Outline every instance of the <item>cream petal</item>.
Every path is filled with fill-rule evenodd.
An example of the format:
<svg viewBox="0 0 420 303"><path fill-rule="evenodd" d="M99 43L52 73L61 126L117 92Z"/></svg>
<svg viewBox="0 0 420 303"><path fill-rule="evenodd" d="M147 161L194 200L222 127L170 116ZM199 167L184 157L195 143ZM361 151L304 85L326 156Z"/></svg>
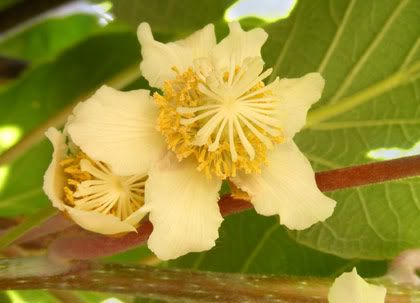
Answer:
<svg viewBox="0 0 420 303"><path fill-rule="evenodd" d="M158 114L158 110L147 90L137 90L126 92L122 92L103 85L91 98L81 103L74 109L73 116L69 121L66 127L74 143L93 159L105 162L111 166L113 171L118 175L145 174L152 163L162 156L165 149L165 143L163 138L156 128Z"/></svg>
<svg viewBox="0 0 420 303"><path fill-rule="evenodd" d="M279 112L279 118L283 123L283 128L284 135L288 138L292 138L305 125L307 113L311 106L320 99L324 86L325 82L322 76L318 73L310 73L300 78L290 79L277 79L270 85L273 89L273 93L277 96L280 101Z"/></svg>
<svg viewBox="0 0 420 303"><path fill-rule="evenodd" d="M179 162L171 155L152 168L146 183L145 208L150 210L149 218L153 225L153 231L148 241L149 248L162 260L174 259L190 252L199 252L207 250L213 247L218 236L218 230L223 219L219 211L217 202L219 197L218 192L221 186L221 180L215 178L208 180L203 173L197 171L195 163L186 160Z"/></svg>
<svg viewBox="0 0 420 303"><path fill-rule="evenodd" d="M368 283L362 278L358 275L355 267L352 272L344 273L335 280L332 286L329 291L328 298L328 303L385 303L386 289L385 287L373 285Z"/></svg>
<svg viewBox="0 0 420 303"><path fill-rule="evenodd" d="M211 50L215 47L216 43L216 38L214 30L214 24L209 24L201 29L195 32L185 39L176 41L175 44L191 49L192 53L193 59L205 58L210 56Z"/></svg>
<svg viewBox="0 0 420 303"><path fill-rule="evenodd" d="M60 164L60 162L65 156L67 150L67 146L65 142L66 138L61 132L54 128L49 128L45 134L52 144L54 150L52 156L52 160L47 170L44 175L43 189L46 194L52 203L52 205L60 210L64 210L64 205L63 198L64 194L63 190L65 182L64 172Z"/></svg>
<svg viewBox="0 0 420 303"><path fill-rule="evenodd" d="M268 162L268 166L262 168L261 174L247 174L241 173L231 179L237 186L249 194L257 212L267 216L278 214L280 217L280 222L289 228L301 230L307 228L320 221L323 221L332 215L336 202L323 194L317 187L313 170L309 162L299 150L295 143L291 140L276 147L269 155Z"/></svg>
<svg viewBox="0 0 420 303"><path fill-rule="evenodd" d="M217 68L223 68L228 67L232 64L235 66L241 66L244 59L251 57L261 57L261 48L268 36L264 30L260 28L256 28L249 31L243 31L239 23L240 22L229 23L230 34L215 46L212 53L213 62Z"/></svg>
<svg viewBox="0 0 420 303"><path fill-rule="evenodd" d="M137 34L141 47L142 60L140 67L143 76L149 81L149 85L155 87L159 88L163 86L164 81L173 79L176 75L174 67L178 69L181 72L192 66L193 60L192 50L188 47L172 42L164 44L155 40L152 34L150 26L148 23L141 23L138 28Z"/></svg>
<svg viewBox="0 0 420 303"><path fill-rule="evenodd" d="M67 213L75 223L79 225L83 228L90 231L97 233L108 235L130 232L136 232L136 229L132 221L127 222L128 217L126 220L122 221L118 218L112 215L108 214L103 214L98 212L92 211L85 211L70 207L65 206ZM141 218L137 217L138 220L136 224L140 221L142 217Z"/></svg>
<svg viewBox="0 0 420 303"><path fill-rule="evenodd" d="M139 208L138 210L134 212L123 221L124 222L131 225L135 226L136 225L146 216L149 211L143 208Z"/></svg>

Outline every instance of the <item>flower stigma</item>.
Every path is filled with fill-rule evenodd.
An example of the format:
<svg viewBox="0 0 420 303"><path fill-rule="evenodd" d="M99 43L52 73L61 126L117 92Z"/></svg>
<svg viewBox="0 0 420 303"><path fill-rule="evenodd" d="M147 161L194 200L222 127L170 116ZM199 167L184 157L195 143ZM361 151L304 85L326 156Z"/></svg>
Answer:
<svg viewBox="0 0 420 303"><path fill-rule="evenodd" d="M144 191L147 175L142 175L120 176L113 174L109 167L102 162L93 160L80 151L74 156L70 156L60 162L66 178L64 188L64 202L68 205L80 210L87 211L93 211L113 215L122 220L127 218L144 204Z"/></svg>
<svg viewBox="0 0 420 303"><path fill-rule="evenodd" d="M159 129L163 134L170 150L175 152L179 160L193 155L198 162L198 169L204 171L208 177L215 176L223 179L236 176L238 169L248 173L260 173L262 163L267 165L267 151L272 148L274 144L283 142L283 138L279 120L277 117L279 100L273 93L271 85L265 85L263 80L271 74L271 68L263 72L263 62L260 57L245 59L241 66L234 64L236 60L231 60L230 67L221 69L216 68L204 60L197 60L194 68L190 68L181 73L177 68L173 68L177 75L174 79L165 81L163 88L163 94L155 93L154 98L160 108L159 121Z"/></svg>

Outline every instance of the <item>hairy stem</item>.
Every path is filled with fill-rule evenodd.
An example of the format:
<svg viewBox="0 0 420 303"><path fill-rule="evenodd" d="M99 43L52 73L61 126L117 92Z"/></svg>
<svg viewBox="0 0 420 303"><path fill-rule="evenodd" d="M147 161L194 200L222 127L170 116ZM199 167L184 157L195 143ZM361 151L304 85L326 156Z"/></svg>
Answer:
<svg viewBox="0 0 420 303"><path fill-rule="evenodd" d="M146 242L153 229L153 227L150 222L144 221L138 230L138 233L129 233L123 236L117 237L109 237L89 232L77 227L68 232L63 232L61 236L52 242L49 248L49 254L53 259L64 260L82 260L93 259L98 257L107 256L133 248ZM410 157L387 161L373 163L317 173L316 178L318 186L324 192L398 179L408 177L420 175L420 156ZM223 216L227 216L231 214L252 208L252 204L246 198L238 198L230 195L226 195L220 198L219 204L220 210ZM26 228L33 227L27 224L24 226L19 226L18 233L15 230L12 237L8 234L0 238L0 248L5 246L25 234ZM44 228L41 226L25 236L27 241L36 239L42 236L46 235L46 231L55 229ZM54 224L56 227L65 226L67 221L60 223L64 218L57 218ZM24 238L19 242L25 242Z"/></svg>
<svg viewBox="0 0 420 303"><path fill-rule="evenodd" d="M34 277L32 266L29 270L26 264L33 261L29 258L0 260L0 266L5 270L12 265L14 271L20 272L18 277L11 275L5 276L0 273L0 290L15 289L45 289L68 290L83 290L131 294L146 298L182 302L290 302L298 303L309 302L327 302L328 290L333 281L329 279L294 277L281 277L186 271L180 270L116 264L101 264L90 262L77 262L63 274L51 275L40 272ZM372 283L386 283L387 290L386 303L397 303L409 302L418 295L416 290L405 287L400 287L383 280L373 280ZM25 275L26 270L29 274Z"/></svg>

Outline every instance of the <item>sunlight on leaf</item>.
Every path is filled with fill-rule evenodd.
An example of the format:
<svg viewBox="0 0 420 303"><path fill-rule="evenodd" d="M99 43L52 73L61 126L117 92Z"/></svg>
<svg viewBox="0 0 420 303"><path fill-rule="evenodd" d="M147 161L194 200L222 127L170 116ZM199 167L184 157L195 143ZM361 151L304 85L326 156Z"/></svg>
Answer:
<svg viewBox="0 0 420 303"><path fill-rule="evenodd" d="M372 159L379 160L389 160L394 159L411 156L418 155L420 154L420 141L413 146L413 147L408 149L404 149L396 147L390 148L381 148L369 151L367 154L367 157Z"/></svg>
<svg viewBox="0 0 420 303"><path fill-rule="evenodd" d="M1 127L0 128L0 152L8 148L14 144L19 140L22 135L22 129L14 125L6 125Z"/></svg>
<svg viewBox="0 0 420 303"><path fill-rule="evenodd" d="M19 295L17 291L13 291L9 290L11 291L7 291L7 295L8 295L12 303L26 303L26 301Z"/></svg>
<svg viewBox="0 0 420 303"><path fill-rule="evenodd" d="M267 23L274 22L280 19L285 18L289 15L296 3L296 0L286 0L282 1L274 0L240 0L228 8L225 14L225 20L228 22L241 19L247 17L256 17L261 19L267 22Z"/></svg>
<svg viewBox="0 0 420 303"><path fill-rule="evenodd" d="M16 126L12 125L5 125L7 126L0 127L0 153L13 145L19 140L22 135L22 129ZM5 166L0 166L0 189L1 191L6 182L10 169L9 165L3 165Z"/></svg>
<svg viewBox="0 0 420 303"><path fill-rule="evenodd" d="M7 178L9 174L10 169L9 165L5 165L0 167L0 189L1 191L6 182Z"/></svg>

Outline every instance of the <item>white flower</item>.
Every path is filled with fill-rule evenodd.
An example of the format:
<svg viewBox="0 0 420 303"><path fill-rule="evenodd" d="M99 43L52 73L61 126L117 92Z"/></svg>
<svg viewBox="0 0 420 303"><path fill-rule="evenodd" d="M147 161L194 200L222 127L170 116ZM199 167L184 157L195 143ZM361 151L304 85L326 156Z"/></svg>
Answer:
<svg viewBox="0 0 420 303"><path fill-rule="evenodd" d="M52 202L53 206L68 214L71 219L84 228L91 231L104 234L115 234L132 231L136 231L136 227L141 219L147 214L141 207L144 202L144 187L147 176L143 175L119 176L115 175L106 164L92 159L82 153L73 155L66 144L66 136L54 128L49 128L46 135L53 145L54 149L52 161L44 176L44 191Z"/></svg>
<svg viewBox="0 0 420 303"><path fill-rule="evenodd" d="M319 74L313 73L297 79L276 79L267 85L263 82L271 73L271 69L264 71L260 50L268 36L261 28L244 32L238 23L230 23L230 34L217 44L212 24L207 26L183 40L164 44L154 40L149 25L143 22L137 30L142 50L143 61L139 67L150 85L162 90L151 97L144 91L120 92L104 86L92 97L78 106L68 124L69 134L81 150L95 159L107 163L118 175L147 174L144 211L150 212L150 220L155 227L147 245L162 259L172 259L187 253L206 250L214 246L222 219L217 204L221 181L227 178L249 194L257 212L266 215L279 215L281 223L292 229L304 229L329 217L335 206L335 202L321 193L317 187L311 165L291 139L303 127L308 109L320 98L325 82Z"/></svg>
<svg viewBox="0 0 420 303"><path fill-rule="evenodd" d="M328 303L384 303L386 294L386 288L382 286L378 286L367 283L366 281L357 274L356 268L354 268L352 272L344 273L335 280L332 286L329 291L328 298Z"/></svg>

